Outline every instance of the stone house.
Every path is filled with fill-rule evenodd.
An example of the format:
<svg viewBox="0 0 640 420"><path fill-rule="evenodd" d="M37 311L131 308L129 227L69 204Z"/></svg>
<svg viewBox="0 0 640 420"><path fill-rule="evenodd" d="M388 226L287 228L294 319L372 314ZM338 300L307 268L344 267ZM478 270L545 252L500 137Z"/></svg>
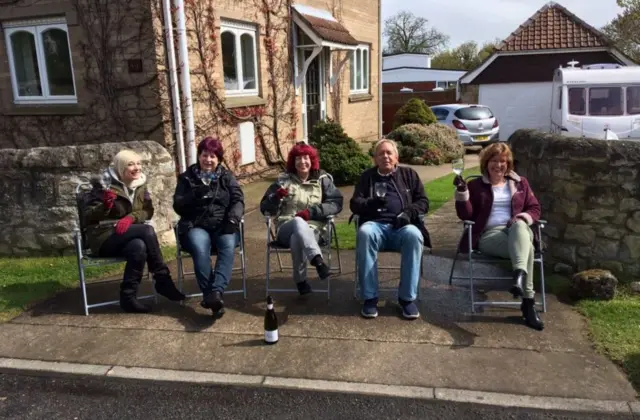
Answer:
<svg viewBox="0 0 640 420"><path fill-rule="evenodd" d="M176 129L196 141L207 135L219 135L224 141L226 162L244 180L259 175L283 158L293 143L305 139L316 122L328 118L339 121L350 136L360 142L375 140L380 136L379 82L381 41L380 0L275 0L184 0L184 10L189 71L190 96L183 80L179 82L180 96L172 96L174 89L165 10L169 9L173 28L179 28L178 11L163 0L17 0L0 4L0 149L75 145L144 140L154 140L169 150L179 162ZM176 54L178 76L184 70L184 61ZM173 31L175 50L180 51L178 29ZM184 100L188 95L193 103Z"/></svg>

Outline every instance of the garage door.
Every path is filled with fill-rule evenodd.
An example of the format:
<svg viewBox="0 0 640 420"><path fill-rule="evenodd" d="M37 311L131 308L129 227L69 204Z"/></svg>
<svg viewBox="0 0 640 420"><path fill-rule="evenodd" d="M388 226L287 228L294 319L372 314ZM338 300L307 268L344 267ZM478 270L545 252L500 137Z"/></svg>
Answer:
<svg viewBox="0 0 640 420"><path fill-rule="evenodd" d="M502 140L506 140L518 129L525 128L538 129L544 131L550 131L550 122L552 83L528 83L494 84L481 85L479 91L479 103L490 107L499 121L500 127L500 136Z"/></svg>

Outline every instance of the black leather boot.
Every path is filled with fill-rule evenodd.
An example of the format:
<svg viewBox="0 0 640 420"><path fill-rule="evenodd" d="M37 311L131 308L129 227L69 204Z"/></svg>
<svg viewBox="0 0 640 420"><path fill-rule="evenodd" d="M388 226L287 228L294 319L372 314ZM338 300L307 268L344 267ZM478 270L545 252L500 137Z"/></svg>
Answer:
<svg viewBox="0 0 640 420"><path fill-rule="evenodd" d="M510 293L512 294L514 299L524 296L523 287L527 274L522 270L518 269L513 272L513 276L514 284L510 289Z"/></svg>
<svg viewBox="0 0 640 420"><path fill-rule="evenodd" d="M120 306L124 312L133 313L147 313L151 311L151 306L141 303L137 298L137 293L142 276L142 270L138 269L131 264L127 264L125 271L123 280L120 286Z"/></svg>
<svg viewBox="0 0 640 420"><path fill-rule="evenodd" d="M142 303L134 296L132 296L121 293L120 296L120 306L124 312L133 313L148 313L152 310L150 306Z"/></svg>
<svg viewBox="0 0 640 420"><path fill-rule="evenodd" d="M177 289L172 279L168 268L164 268L152 274L155 281L155 289L157 293L163 296L172 301L182 301L186 299L186 296Z"/></svg>
<svg viewBox="0 0 640 420"><path fill-rule="evenodd" d="M521 307L522 313L525 321L528 326L541 332L544 328L544 322L540 318L535 307L535 303L534 299L524 298L522 302Z"/></svg>

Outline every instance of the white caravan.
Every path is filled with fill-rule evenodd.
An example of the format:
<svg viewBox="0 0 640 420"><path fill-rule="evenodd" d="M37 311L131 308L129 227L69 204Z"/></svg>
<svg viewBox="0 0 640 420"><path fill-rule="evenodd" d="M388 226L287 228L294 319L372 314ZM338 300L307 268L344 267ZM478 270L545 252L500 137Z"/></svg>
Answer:
<svg viewBox="0 0 640 420"><path fill-rule="evenodd" d="M551 114L551 127L553 132L572 137L586 137L610 140L629 139L640 140L640 66L623 66L612 64L599 64L580 67L576 67L577 61L569 62L569 67L561 67L554 72Z"/></svg>

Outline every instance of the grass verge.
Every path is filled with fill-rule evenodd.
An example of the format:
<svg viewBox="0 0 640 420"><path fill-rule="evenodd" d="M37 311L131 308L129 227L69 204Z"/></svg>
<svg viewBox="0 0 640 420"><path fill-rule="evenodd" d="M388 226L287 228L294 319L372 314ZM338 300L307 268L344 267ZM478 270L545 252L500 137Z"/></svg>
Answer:
<svg viewBox="0 0 640 420"><path fill-rule="evenodd" d="M447 202L453 199L454 192L453 181L455 174L450 174L425 183L424 187L430 202L429 214L433 214ZM341 249L355 249L355 241L356 237L354 225L347 222L338 222L336 226ZM479 167L474 167L467 170L462 174L466 177L472 175L480 174Z"/></svg>
<svg viewBox="0 0 640 420"><path fill-rule="evenodd" d="M42 300L62 290L77 286L79 282L76 255L61 257L0 258L0 322L4 322L16 316L32 304ZM114 276L123 273L124 263L111 265L85 268L85 274L89 280ZM175 259L176 247L169 246L161 248L166 262Z"/></svg>

